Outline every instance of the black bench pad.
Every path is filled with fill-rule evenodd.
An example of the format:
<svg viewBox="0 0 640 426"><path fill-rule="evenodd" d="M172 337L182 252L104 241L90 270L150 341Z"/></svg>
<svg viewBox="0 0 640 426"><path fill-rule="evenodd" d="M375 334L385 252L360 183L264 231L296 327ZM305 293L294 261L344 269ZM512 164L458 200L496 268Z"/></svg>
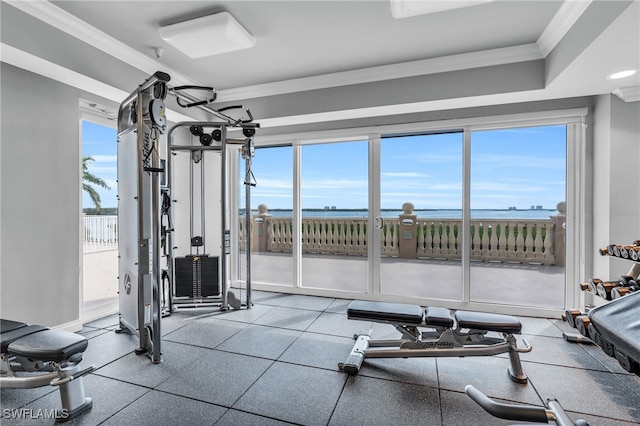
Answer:
<svg viewBox="0 0 640 426"><path fill-rule="evenodd" d="M423 309L418 305L404 304L381 302L357 301L352 301L347 308L348 319L395 323L411 325L421 325L423 321Z"/></svg>
<svg viewBox="0 0 640 426"><path fill-rule="evenodd" d="M499 314L465 311L459 311L461 310L455 312L455 317L458 324L459 328L463 328L492 331L506 333L519 334L522 326L518 319L512 316Z"/></svg>
<svg viewBox="0 0 640 426"><path fill-rule="evenodd" d="M637 362L640 362L640 292L636 292L612 301L604 305L595 308L590 311L588 315L592 324L601 336L612 344L619 350L632 358Z"/></svg>
<svg viewBox="0 0 640 426"><path fill-rule="evenodd" d="M7 331L3 328L1 336L0 334L1 349L1 353L6 353L8 350L8 346L13 342L19 339L27 336L31 334L41 332L48 329L45 327L37 325L28 325L21 323L17 323L10 321L16 324L24 324L20 327L7 327ZM7 320L3 320L3 322Z"/></svg>
<svg viewBox="0 0 640 426"><path fill-rule="evenodd" d="M9 332L19 328L26 327L27 325L26 323L14 321L10 320L0 319L0 334Z"/></svg>
<svg viewBox="0 0 640 426"><path fill-rule="evenodd" d="M34 360L60 362L68 360L74 354L83 352L88 345L88 340L84 337L72 332L52 329L45 329L45 330L34 333L13 341L8 348L8 352L12 354Z"/></svg>
<svg viewBox="0 0 640 426"><path fill-rule="evenodd" d="M427 307L425 310L425 325L444 327L450 328L454 326L454 321L450 310L446 308L440 307Z"/></svg>

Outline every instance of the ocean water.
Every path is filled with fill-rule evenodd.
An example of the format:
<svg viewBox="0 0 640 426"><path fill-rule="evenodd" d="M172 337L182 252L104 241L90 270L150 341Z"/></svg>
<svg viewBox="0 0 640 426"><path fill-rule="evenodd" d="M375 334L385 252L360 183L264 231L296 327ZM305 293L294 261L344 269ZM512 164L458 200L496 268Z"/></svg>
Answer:
<svg viewBox="0 0 640 426"><path fill-rule="evenodd" d="M471 219L547 219L558 214L557 210L544 209L522 210L508 210L471 210ZM316 217L338 217L361 218L368 217L368 210L303 210L302 215L303 218ZM413 211L418 218L462 219L462 211L455 209L446 209L444 210L423 210ZM275 217L292 217L292 210L269 210L267 213ZM398 217L403 212L400 210L383 210L380 215L384 218ZM252 210L252 215L259 212Z"/></svg>

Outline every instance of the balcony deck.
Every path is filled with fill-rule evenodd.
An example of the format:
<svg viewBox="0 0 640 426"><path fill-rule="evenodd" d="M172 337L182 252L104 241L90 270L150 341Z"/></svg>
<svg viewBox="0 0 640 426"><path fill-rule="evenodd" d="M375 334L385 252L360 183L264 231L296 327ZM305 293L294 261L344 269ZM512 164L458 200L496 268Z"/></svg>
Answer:
<svg viewBox="0 0 640 426"><path fill-rule="evenodd" d="M471 301L562 309L564 301L564 267L545 265L487 262L471 262ZM381 258L381 287L384 294L446 300L459 300L461 296L461 261L444 260ZM366 289L368 265L365 257L356 256L303 254L303 283L304 287L358 292ZM84 254L84 289L85 311L117 299L117 250L107 250ZM291 284L293 275L293 260L290 253L261 253L252 256L252 277L254 283L266 283Z"/></svg>
<svg viewBox="0 0 640 426"><path fill-rule="evenodd" d="M558 266L510 263L484 262L471 262L471 301L531 306L563 309L565 284L564 267ZM382 258L380 277L382 292L386 294L424 298L450 300L458 300L462 299L461 276L461 262L452 260ZM357 256L304 254L302 280L305 287L359 292L365 290L368 266L366 258ZM291 283L293 264L291 254L273 253L261 253L252 257L252 276L254 282Z"/></svg>

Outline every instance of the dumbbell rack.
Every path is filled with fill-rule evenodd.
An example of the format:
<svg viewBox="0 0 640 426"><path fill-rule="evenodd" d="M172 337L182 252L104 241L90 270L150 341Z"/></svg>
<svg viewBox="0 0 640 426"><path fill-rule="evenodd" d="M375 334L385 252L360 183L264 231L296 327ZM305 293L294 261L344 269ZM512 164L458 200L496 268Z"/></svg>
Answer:
<svg viewBox="0 0 640 426"><path fill-rule="evenodd" d="M634 262L626 275L621 276L618 280L608 281L604 281L593 279L588 283L581 283L580 285L582 290L587 291L598 296L606 301L625 296L631 292L640 291L640 280L638 279L640 275L640 240L635 240L631 245L621 245L611 244L606 247L599 250L600 255L613 257Z"/></svg>
<svg viewBox="0 0 640 426"><path fill-rule="evenodd" d="M634 262L627 273L616 280L604 281L594 277L585 283L579 283L580 290L587 292L601 300L606 304L616 298L623 297L635 291L640 291L640 239L629 245L621 245L611 244L599 250L600 255L613 257ZM584 313L577 309L567 309L563 317L569 325L577 329L586 339L574 336L568 338L565 332L565 339L576 342L586 341L590 338L608 354L613 357L613 348L609 343L598 338L598 334L590 323L588 311L595 306L587 305Z"/></svg>

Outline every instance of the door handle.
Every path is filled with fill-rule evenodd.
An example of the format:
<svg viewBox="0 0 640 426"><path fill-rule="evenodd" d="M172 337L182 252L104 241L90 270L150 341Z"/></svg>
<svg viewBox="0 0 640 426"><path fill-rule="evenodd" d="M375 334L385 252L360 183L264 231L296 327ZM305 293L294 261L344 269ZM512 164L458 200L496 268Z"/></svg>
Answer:
<svg viewBox="0 0 640 426"><path fill-rule="evenodd" d="M384 219L381 217L377 217L375 220L375 228L380 230L383 229L384 225Z"/></svg>

